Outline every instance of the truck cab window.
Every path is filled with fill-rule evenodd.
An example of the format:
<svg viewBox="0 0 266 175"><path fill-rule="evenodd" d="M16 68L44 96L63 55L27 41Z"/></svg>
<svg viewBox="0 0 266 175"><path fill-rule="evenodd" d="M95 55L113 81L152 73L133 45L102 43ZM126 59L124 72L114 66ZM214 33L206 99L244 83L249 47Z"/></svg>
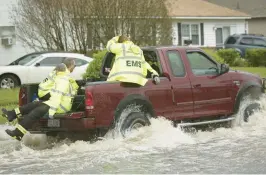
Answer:
<svg viewBox="0 0 266 175"><path fill-rule="evenodd" d="M152 68L158 73L160 77L162 77L161 68L161 66L158 60L156 53L153 51L144 51L146 50L143 51L144 57L147 63L149 63ZM151 78L151 74L148 70L147 77L147 78Z"/></svg>
<svg viewBox="0 0 266 175"><path fill-rule="evenodd" d="M185 75L185 67L184 69L183 60L182 62L180 54L176 51L168 51L167 54L171 68L173 75L177 77L184 77Z"/></svg>
<svg viewBox="0 0 266 175"><path fill-rule="evenodd" d="M216 63L211 61L207 56L200 52L188 52L187 55L192 71L194 75L199 75L197 76L206 75L217 75L218 73L218 67Z"/></svg>

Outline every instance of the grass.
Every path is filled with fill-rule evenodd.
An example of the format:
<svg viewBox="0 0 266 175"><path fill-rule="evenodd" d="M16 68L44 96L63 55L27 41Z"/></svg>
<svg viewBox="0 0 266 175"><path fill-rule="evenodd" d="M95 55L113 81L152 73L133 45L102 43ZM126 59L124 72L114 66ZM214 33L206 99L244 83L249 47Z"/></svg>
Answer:
<svg viewBox="0 0 266 175"><path fill-rule="evenodd" d="M1 89L0 92L0 106L5 105L13 104L17 104L18 102L18 96L19 90L18 88L16 89Z"/></svg>
<svg viewBox="0 0 266 175"><path fill-rule="evenodd" d="M19 89L0 89L0 124L3 124L7 122L7 121L3 116L2 118L2 114L1 110L2 108L11 109L15 109L13 108L17 107L18 103L18 97Z"/></svg>
<svg viewBox="0 0 266 175"><path fill-rule="evenodd" d="M265 77L266 79L266 67L230 67L233 69L244 71L259 75L260 76L263 78Z"/></svg>

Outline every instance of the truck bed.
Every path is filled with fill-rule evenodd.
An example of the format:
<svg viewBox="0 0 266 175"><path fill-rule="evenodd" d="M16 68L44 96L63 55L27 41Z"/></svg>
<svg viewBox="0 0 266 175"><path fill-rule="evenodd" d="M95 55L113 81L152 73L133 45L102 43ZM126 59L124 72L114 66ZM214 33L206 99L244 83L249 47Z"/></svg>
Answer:
<svg viewBox="0 0 266 175"><path fill-rule="evenodd" d="M72 109L68 113L62 114L55 114L53 120L49 119L44 119L36 120L36 121L33 126L29 131L32 133L37 133L53 131L53 132L58 131L68 131L67 127L68 128L71 128L71 131L83 131L85 127L86 128L91 128L95 125L94 118L86 118L85 111L85 96L84 87L83 89L84 84L78 83L80 87L78 91L78 94L74 97ZM35 92L37 95L38 89L38 84L27 84L21 86L20 95L20 106L32 102L32 98ZM37 132L32 132L34 131L39 131Z"/></svg>

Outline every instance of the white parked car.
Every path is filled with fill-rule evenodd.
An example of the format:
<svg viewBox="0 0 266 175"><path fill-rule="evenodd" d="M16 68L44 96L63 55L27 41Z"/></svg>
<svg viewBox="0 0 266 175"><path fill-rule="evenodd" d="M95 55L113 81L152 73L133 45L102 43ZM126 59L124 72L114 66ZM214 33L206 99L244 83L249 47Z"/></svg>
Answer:
<svg viewBox="0 0 266 175"><path fill-rule="evenodd" d="M24 56L20 58L6 66L0 66L0 88L12 88L18 86L22 84L35 83L39 83L47 77L50 72L54 69L56 65L61 63L66 58L75 58L76 67L70 76L77 80L82 80L82 76L85 72L89 64L93 59L82 54L62 52L35 52L37 53L32 53Z"/></svg>

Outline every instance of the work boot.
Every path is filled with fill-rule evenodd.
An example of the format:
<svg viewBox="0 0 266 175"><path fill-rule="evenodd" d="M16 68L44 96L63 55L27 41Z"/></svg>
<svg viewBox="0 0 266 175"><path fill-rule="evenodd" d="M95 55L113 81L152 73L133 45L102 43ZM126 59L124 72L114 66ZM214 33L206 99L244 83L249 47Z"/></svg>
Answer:
<svg viewBox="0 0 266 175"><path fill-rule="evenodd" d="M10 111L6 110L8 109L2 108L2 116L6 118L7 118L8 121L11 122L17 118L17 116L14 110Z"/></svg>
<svg viewBox="0 0 266 175"><path fill-rule="evenodd" d="M21 141L21 139L22 139L24 135L21 131L16 128L15 130L11 130L7 129L5 131L7 134L13 138L14 138L19 141Z"/></svg>

